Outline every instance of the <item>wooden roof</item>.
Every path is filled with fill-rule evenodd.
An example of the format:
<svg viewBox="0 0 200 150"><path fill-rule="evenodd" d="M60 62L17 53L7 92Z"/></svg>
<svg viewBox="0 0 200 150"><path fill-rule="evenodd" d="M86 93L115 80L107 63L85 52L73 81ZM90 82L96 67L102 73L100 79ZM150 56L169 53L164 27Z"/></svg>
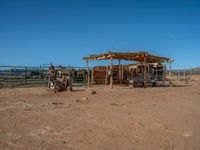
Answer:
<svg viewBox="0 0 200 150"><path fill-rule="evenodd" d="M111 59L126 60L130 60L140 62L144 62L145 58L147 63L158 63L169 62L173 62L173 59L169 58L162 57L158 56L155 56L146 52L136 52L132 53L134 52L120 53L112 52L108 52L108 53L97 55L90 55L89 57L85 57L82 59L89 61L100 60Z"/></svg>

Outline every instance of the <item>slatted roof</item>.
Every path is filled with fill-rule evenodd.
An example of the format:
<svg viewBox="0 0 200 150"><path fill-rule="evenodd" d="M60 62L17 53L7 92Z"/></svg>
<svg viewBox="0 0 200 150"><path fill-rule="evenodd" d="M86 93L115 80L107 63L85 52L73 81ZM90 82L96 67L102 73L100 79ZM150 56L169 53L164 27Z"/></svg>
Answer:
<svg viewBox="0 0 200 150"><path fill-rule="evenodd" d="M149 63L158 63L169 62L173 62L173 59L169 58L162 57L153 55L146 52L135 52L119 53L109 51L108 53L97 55L91 55L88 57L84 57L83 59L88 61L101 60L111 59L124 60L130 60L138 62L144 62L146 58L146 62Z"/></svg>

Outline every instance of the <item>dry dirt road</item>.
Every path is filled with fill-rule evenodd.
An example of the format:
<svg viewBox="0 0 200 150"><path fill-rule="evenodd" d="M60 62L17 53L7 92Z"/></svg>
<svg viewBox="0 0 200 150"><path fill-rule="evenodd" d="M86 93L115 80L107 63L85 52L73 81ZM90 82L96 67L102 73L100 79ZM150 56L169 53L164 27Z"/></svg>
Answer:
<svg viewBox="0 0 200 150"><path fill-rule="evenodd" d="M177 83L175 87L139 88L135 88L131 89L124 86L114 86L114 90L109 90L109 86L98 86L88 89L83 87L75 88L74 92L63 92L55 94L45 88L28 88L0 89L0 150L8 150L56 150L60 149L69 150L200 150L200 81L193 81L188 85ZM96 91L96 94L91 94L92 89Z"/></svg>

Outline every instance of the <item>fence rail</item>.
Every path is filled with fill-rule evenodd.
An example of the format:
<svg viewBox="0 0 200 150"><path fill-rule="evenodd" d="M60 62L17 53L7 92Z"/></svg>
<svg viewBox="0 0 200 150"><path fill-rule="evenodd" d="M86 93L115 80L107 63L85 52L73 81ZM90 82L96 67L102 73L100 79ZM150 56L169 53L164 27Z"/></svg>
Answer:
<svg viewBox="0 0 200 150"><path fill-rule="evenodd" d="M49 66L47 65L43 65L41 66L0 66L0 88L5 87L20 87L39 86L43 86L43 87L47 86L48 82L48 74L49 74L48 70ZM63 74L71 77L74 86L82 85L86 85L87 75L87 68L85 67L78 67L66 66L68 67L63 67ZM58 67L55 67L56 70L58 70Z"/></svg>

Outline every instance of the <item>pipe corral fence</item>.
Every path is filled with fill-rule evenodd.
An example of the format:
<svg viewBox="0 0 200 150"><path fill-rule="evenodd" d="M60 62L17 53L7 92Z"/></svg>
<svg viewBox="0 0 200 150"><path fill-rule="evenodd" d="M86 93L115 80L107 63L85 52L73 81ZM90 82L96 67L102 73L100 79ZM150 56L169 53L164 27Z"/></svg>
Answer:
<svg viewBox="0 0 200 150"><path fill-rule="evenodd" d="M7 88L14 87L47 87L48 83L49 71L49 65L43 65L39 66L0 66L0 88L9 87ZM63 75L69 76L72 80L73 84L73 86L79 86L86 85L87 83L87 68L85 67L78 67L66 66L62 66L63 70ZM58 67L59 66L55 66L56 72L57 74Z"/></svg>
<svg viewBox="0 0 200 150"><path fill-rule="evenodd" d="M193 76L198 75L200 75L200 69L196 68L192 68L188 69L184 69L172 70L172 80L177 81L189 81L193 80Z"/></svg>
<svg viewBox="0 0 200 150"><path fill-rule="evenodd" d="M50 64L45 64L47 65L35 66L0 66L0 88L25 87L47 87L48 85L49 65ZM73 86L87 86L88 80L88 72L87 67L78 67L66 66L62 66L63 70L63 75L68 76L72 79L72 82ZM191 81L193 75L200 75L200 69L182 69L178 70L172 70L172 80L175 81ZM92 83L93 77L93 68L89 66L89 79ZM169 71L170 70L166 69L166 75L169 76ZM55 66L56 71L58 70L58 66Z"/></svg>

